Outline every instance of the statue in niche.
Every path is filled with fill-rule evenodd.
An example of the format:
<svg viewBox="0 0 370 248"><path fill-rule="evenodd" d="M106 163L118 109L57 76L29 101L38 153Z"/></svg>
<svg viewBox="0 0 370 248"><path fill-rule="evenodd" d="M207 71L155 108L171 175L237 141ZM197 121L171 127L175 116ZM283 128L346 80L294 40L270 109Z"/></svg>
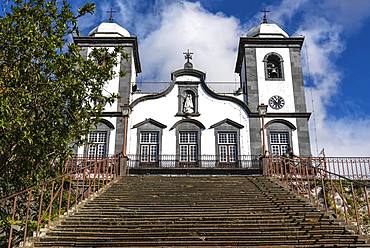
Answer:
<svg viewBox="0 0 370 248"><path fill-rule="evenodd" d="M184 98L183 105L183 113L187 114L192 113L194 113L194 106L193 97L191 93L187 92Z"/></svg>

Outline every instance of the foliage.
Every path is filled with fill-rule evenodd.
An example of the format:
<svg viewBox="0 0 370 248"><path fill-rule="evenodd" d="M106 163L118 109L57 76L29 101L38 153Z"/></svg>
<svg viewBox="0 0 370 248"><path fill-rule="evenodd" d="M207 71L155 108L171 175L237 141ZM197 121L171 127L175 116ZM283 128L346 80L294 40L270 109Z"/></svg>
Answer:
<svg viewBox="0 0 370 248"><path fill-rule="evenodd" d="M87 59L82 56L78 47L71 42L72 35L78 33L77 24L78 18L94 11L95 5L88 4L79 9L77 14L73 13L67 1L47 0L12 0L8 5L0 20L0 195L5 195L35 183L50 176L71 152L71 144L82 144L84 137L95 124L99 121L99 117L105 105L113 103L117 96L103 91L104 84L115 76L113 68L119 61L119 57L126 58L122 48L108 49L94 49Z"/></svg>

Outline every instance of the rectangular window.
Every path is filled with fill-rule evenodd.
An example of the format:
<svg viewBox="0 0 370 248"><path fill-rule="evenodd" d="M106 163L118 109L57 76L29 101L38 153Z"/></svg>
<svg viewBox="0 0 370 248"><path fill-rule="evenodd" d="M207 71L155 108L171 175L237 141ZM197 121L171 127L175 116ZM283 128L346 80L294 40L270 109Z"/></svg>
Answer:
<svg viewBox="0 0 370 248"><path fill-rule="evenodd" d="M219 156L219 162L230 163L235 163L237 160L237 133L235 132L219 132L217 137Z"/></svg>
<svg viewBox="0 0 370 248"><path fill-rule="evenodd" d="M271 152L274 156L275 155L281 156L286 154L289 144L289 136L288 132L271 132L270 135L270 140Z"/></svg>
<svg viewBox="0 0 370 248"><path fill-rule="evenodd" d="M158 157L159 137L159 132L153 131L142 131L144 132L140 132L140 162L149 163L154 163L158 161Z"/></svg>
<svg viewBox="0 0 370 248"><path fill-rule="evenodd" d="M180 162L195 162L197 161L198 153L198 133L196 132L180 132L179 135L179 146L180 158Z"/></svg>
<svg viewBox="0 0 370 248"><path fill-rule="evenodd" d="M87 153L88 157L92 158L95 157L103 157L107 155L107 132L105 131L93 131L95 132L90 132L88 136L88 146Z"/></svg>

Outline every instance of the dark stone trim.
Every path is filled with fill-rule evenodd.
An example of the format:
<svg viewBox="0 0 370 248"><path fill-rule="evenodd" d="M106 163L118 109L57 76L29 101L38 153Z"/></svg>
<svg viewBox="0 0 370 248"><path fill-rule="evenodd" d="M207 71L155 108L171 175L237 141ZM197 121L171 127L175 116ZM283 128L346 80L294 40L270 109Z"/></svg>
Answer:
<svg viewBox="0 0 370 248"><path fill-rule="evenodd" d="M191 84L185 85L179 85L178 88L178 111L175 116L179 116L188 117L193 116L193 117L197 116L201 116L200 115L198 107L198 100L199 96L198 91L198 85L189 85ZM193 98L194 112L192 113L185 113L183 112L184 104L184 97L182 96L188 92L189 92L192 94Z"/></svg>
<svg viewBox="0 0 370 248"><path fill-rule="evenodd" d="M242 65L243 57L244 59L245 49L247 47L255 48L276 47L283 47L285 48L296 47L300 49L302 48L304 37L300 37L280 38L268 38L248 37L241 37L239 43L239 47L235 70L236 73L240 74Z"/></svg>
<svg viewBox="0 0 370 248"><path fill-rule="evenodd" d="M198 112L196 113L185 113L187 114L181 113L176 113L176 115L174 116L179 117L196 117L200 116L200 113Z"/></svg>
<svg viewBox="0 0 370 248"><path fill-rule="evenodd" d="M245 80L246 96L245 103L247 103L249 107L252 111L257 111L257 108L259 104L259 96L258 75L257 66L256 53L256 49L254 48L246 48L245 51L245 59L244 57L243 62L245 65Z"/></svg>
<svg viewBox="0 0 370 248"><path fill-rule="evenodd" d="M306 104L304 88L304 82L302 70L301 59L301 54L299 49L294 48L290 48L289 50L291 66L292 75L293 91L294 95L295 111L298 112L305 112L307 111Z"/></svg>
<svg viewBox="0 0 370 248"><path fill-rule="evenodd" d="M308 121L309 117L310 119L311 113L304 113L267 113L265 117L270 118L302 118L306 118ZM256 113L258 116L259 118L259 115L260 114ZM257 117L255 116L250 116L253 117Z"/></svg>
<svg viewBox="0 0 370 248"><path fill-rule="evenodd" d="M118 112L113 112L113 111L111 112L102 112L101 115L103 117L122 117L122 113L117 111Z"/></svg>
<svg viewBox="0 0 370 248"><path fill-rule="evenodd" d="M100 119L102 120L98 121L104 124L110 128L111 130L115 129L114 125L109 121L105 119Z"/></svg>
<svg viewBox="0 0 370 248"><path fill-rule="evenodd" d="M287 126L292 130L296 130L297 128L290 122L286 120L282 119L276 119L272 120L268 122L265 124L265 128L267 128L271 125L275 123L281 123Z"/></svg>
<svg viewBox="0 0 370 248"><path fill-rule="evenodd" d="M215 128L223 124L227 124L239 129L245 128L244 127L244 126L238 123L227 118L223 120L212 125L209 129Z"/></svg>
<svg viewBox="0 0 370 248"><path fill-rule="evenodd" d="M310 139L309 134L309 129L307 120L297 118L296 120L297 124L298 143L299 145L299 155L302 156L312 156L311 151Z"/></svg>
<svg viewBox="0 0 370 248"><path fill-rule="evenodd" d="M182 119L177 122L169 129L170 131L177 127L179 125L183 123L191 123L195 125L201 129L199 130L203 130L206 129L204 125L200 122L198 120L192 119Z"/></svg>
<svg viewBox="0 0 370 248"><path fill-rule="evenodd" d="M131 109L139 103L143 101L149 100L156 99L163 97L170 93L174 87L176 83L174 82L172 82L165 90L159 93L147 95L139 98L133 101L130 105Z"/></svg>
<svg viewBox="0 0 370 248"><path fill-rule="evenodd" d="M200 81L205 81L206 77L206 74L204 72L194 69L180 69L171 73L171 80L173 80L178 77L183 76L192 76L200 78Z"/></svg>
<svg viewBox="0 0 370 248"><path fill-rule="evenodd" d="M111 46L121 46L126 44L130 44L133 48L133 52L135 63L136 72L139 73L141 72L141 65L139 55L137 37L90 37L86 36L88 37L73 37L74 43L81 47L91 47L98 46L96 47Z"/></svg>
<svg viewBox="0 0 370 248"><path fill-rule="evenodd" d="M151 118L148 118L143 121L134 125L133 125L132 129L137 128L145 124L149 124L148 123L152 125L156 126L163 129L167 127L167 126Z"/></svg>
<svg viewBox="0 0 370 248"><path fill-rule="evenodd" d="M250 147L251 155L254 156L258 156L262 154L261 137L261 119L259 118L250 118L249 121L249 129L250 143Z"/></svg>
<svg viewBox="0 0 370 248"><path fill-rule="evenodd" d="M211 90L206 84L203 80L200 84L203 89L207 94L216 99L221 100L232 102L238 105L251 117L260 117L258 113L252 113L249 108L247 104L240 100L234 97L222 95L220 95ZM134 106L143 101L149 100L156 99L163 97L170 93L174 87L176 83L176 82L173 81L168 88L161 92L156 94L147 95L139 98L134 101L129 106L133 109Z"/></svg>

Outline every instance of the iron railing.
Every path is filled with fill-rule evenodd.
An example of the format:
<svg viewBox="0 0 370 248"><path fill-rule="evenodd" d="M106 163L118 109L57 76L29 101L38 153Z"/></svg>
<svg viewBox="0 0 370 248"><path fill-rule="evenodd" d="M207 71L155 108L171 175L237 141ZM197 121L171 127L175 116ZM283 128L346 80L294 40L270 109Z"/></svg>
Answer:
<svg viewBox="0 0 370 248"><path fill-rule="evenodd" d="M179 155L168 155L150 156L134 155L130 154L132 155L128 155L128 167L131 168L206 168L210 169L212 168L245 169L256 169L261 168L261 161L258 156L245 155L241 155L234 157L222 157L215 155L202 155L191 157L182 157Z"/></svg>
<svg viewBox="0 0 370 248"><path fill-rule="evenodd" d="M337 218L344 221L348 225L356 226L356 233L370 235L370 226L369 177L369 158L297 158L291 159L280 157L267 157L263 159L264 174L270 177L278 183L294 192L298 195L305 197L311 204L332 214Z"/></svg>
<svg viewBox="0 0 370 248"><path fill-rule="evenodd" d="M0 247L8 247L25 246L34 239L39 239L43 229L41 228L50 228L54 221L58 221L63 214L72 211L86 199L109 186L119 173L119 156L116 156L102 159L77 157L67 160L61 175L7 197L0 199Z"/></svg>

